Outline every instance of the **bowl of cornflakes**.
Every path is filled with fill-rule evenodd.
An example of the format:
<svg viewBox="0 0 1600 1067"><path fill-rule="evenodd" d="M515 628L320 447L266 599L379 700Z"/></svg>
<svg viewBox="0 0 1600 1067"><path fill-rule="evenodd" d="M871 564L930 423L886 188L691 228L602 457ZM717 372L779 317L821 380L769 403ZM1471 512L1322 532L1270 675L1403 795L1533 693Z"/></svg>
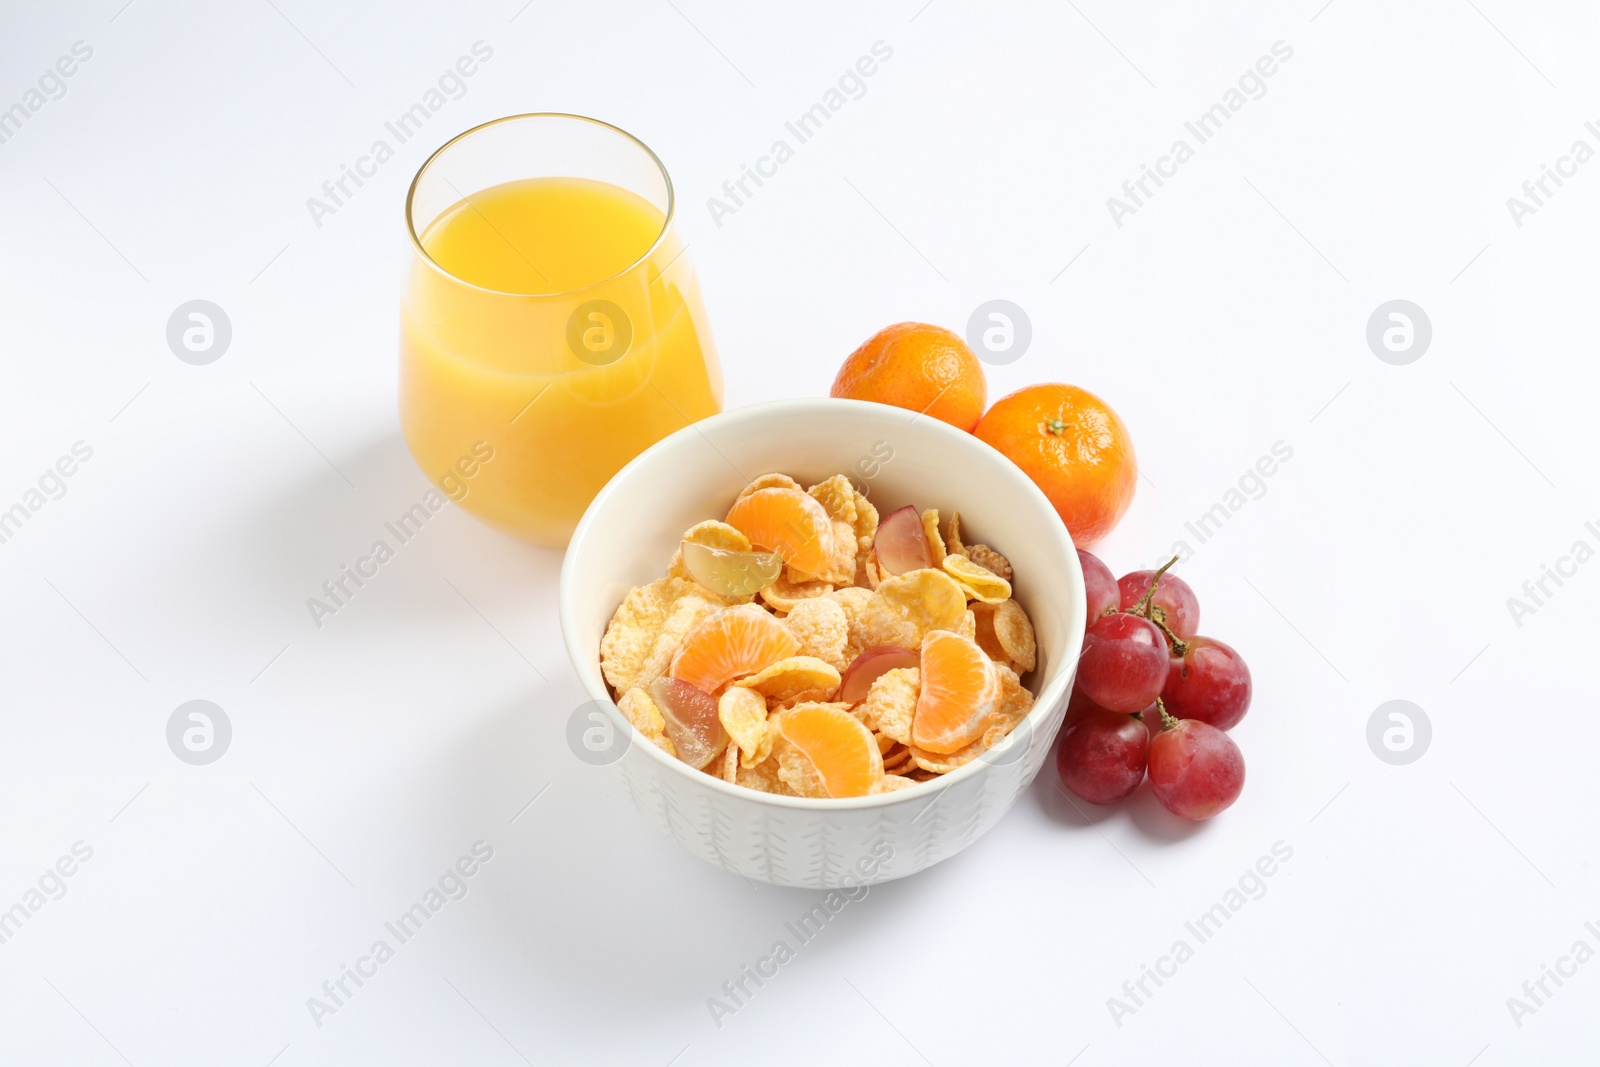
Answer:
<svg viewBox="0 0 1600 1067"><path fill-rule="evenodd" d="M587 762L612 764L640 810L693 854L739 874L774 884L826 888L869 884L913 874L960 851L993 826L1036 775L1062 722L1084 633L1086 593L1073 541L1046 497L1017 466L971 434L906 410L850 399L803 399L760 404L715 415L668 436L620 471L592 502L569 543L560 581L560 617L568 653L589 700L568 731Z"/></svg>

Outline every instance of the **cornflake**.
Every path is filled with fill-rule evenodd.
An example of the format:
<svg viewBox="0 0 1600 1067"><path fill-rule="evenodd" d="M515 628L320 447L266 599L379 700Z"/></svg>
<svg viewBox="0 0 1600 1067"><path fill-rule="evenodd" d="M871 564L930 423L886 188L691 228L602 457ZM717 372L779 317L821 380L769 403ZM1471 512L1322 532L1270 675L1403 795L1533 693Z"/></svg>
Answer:
<svg viewBox="0 0 1600 1067"><path fill-rule="evenodd" d="M873 795L912 788L973 761L1009 735L1030 711L1034 697L1019 679L1038 664L1032 621L1013 596L1015 576L1009 560L988 545L964 543L961 515L953 511L942 525L938 508L919 512L933 566L894 576L882 570L873 551L880 512L844 473L809 485L776 471L753 479L727 507L762 490L784 490L741 505L729 522L713 515L687 529L680 541L724 551L776 553L785 562L775 579L749 596L724 597L695 583L677 547L662 578L629 591L607 625L600 649L602 671L628 723L668 755L677 756L661 711L647 690L653 681L682 669L685 684L713 685L717 720L698 725L728 740L701 772L755 791L806 798ZM864 651L889 645L921 653L924 636L943 629L970 643L970 690L952 693L945 683L924 694L918 667L885 670L855 704L836 699L845 673ZM933 753L912 743L920 715L925 730L953 713L972 723L976 739L951 754ZM794 568L790 557L821 565L816 574ZM693 631L693 656L677 656ZM725 613L700 628L713 612Z"/></svg>

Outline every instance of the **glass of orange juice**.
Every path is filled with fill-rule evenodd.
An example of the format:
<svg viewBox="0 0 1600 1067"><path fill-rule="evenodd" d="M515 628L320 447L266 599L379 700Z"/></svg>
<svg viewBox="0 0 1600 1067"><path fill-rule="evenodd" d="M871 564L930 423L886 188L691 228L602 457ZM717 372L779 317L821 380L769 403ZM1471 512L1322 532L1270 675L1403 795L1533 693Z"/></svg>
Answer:
<svg viewBox="0 0 1600 1067"><path fill-rule="evenodd" d="M402 431L415 460L440 491L490 526L539 545L563 547L589 502L610 477L642 450L669 433L720 410L723 384L693 268L673 224L673 189L660 159L638 139L606 123L570 114L527 114L496 120L460 134L427 159L411 185L406 208L413 253L402 309L400 403Z"/></svg>

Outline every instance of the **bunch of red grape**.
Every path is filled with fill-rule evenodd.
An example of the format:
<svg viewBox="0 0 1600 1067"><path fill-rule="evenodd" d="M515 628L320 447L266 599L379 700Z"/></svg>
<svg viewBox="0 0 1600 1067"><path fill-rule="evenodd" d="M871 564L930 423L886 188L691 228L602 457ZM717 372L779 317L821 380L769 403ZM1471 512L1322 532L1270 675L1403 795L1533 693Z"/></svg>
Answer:
<svg viewBox="0 0 1600 1067"><path fill-rule="evenodd" d="M1148 774L1157 800L1172 813L1195 821L1209 818L1228 808L1241 793L1245 770L1241 751L1226 732L1247 714L1253 686L1247 664L1231 646L1213 638L1197 635L1200 611L1197 596L1183 579L1166 573L1176 558L1157 571L1135 571L1116 580L1101 559L1079 549L1087 596L1087 630L1056 763L1062 781L1071 792L1094 804L1108 804L1131 795Z"/></svg>

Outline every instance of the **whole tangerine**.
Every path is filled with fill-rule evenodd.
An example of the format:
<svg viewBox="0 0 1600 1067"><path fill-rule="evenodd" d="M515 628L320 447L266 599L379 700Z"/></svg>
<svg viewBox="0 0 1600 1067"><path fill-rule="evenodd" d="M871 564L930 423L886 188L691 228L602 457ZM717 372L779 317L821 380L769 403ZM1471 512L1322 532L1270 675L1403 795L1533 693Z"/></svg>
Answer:
<svg viewBox="0 0 1600 1067"><path fill-rule="evenodd" d="M925 323L905 322L883 328L854 351L841 366L830 391L832 397L872 401L923 413L969 432L978 425L986 403L986 383L981 363L961 337L947 329Z"/></svg>
<svg viewBox="0 0 1600 1067"><path fill-rule="evenodd" d="M1046 383L1026 387L997 400L980 421L974 434L1009 458L1037 484L1055 508L1078 546L1091 544L1109 533L1130 506L1137 478L1137 465L1129 432L1117 413L1099 397L1079 387L1058 383Z"/></svg>

